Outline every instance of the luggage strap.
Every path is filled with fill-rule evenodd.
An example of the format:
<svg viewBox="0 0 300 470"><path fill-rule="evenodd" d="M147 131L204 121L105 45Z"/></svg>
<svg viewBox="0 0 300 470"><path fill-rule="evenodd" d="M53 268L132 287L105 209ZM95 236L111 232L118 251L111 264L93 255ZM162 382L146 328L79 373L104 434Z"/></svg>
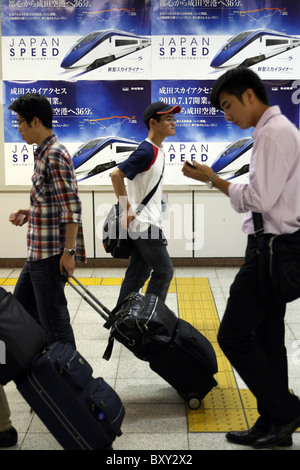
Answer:
<svg viewBox="0 0 300 470"><path fill-rule="evenodd" d="M154 195L160 183L163 176L165 165L166 164L164 164L162 172L158 181L154 188L151 190L139 205L136 210L136 214L138 214L139 215L143 209Z"/></svg>
<svg viewBox="0 0 300 470"><path fill-rule="evenodd" d="M104 360L108 361L111 357L112 352L113 350L114 342L114 338L111 336L110 335L108 342L108 344L106 348L102 357Z"/></svg>

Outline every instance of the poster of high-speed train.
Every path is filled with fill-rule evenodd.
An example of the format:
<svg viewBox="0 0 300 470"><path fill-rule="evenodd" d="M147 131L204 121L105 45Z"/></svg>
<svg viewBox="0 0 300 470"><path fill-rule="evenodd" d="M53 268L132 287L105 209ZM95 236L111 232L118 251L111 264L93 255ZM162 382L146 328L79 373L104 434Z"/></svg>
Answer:
<svg viewBox="0 0 300 470"><path fill-rule="evenodd" d="M136 149L139 144L140 143L132 140L114 136L110 136L108 137L101 137L93 139L81 145L78 149L72 156L72 158L78 182L82 182L84 181L89 184L99 181L101 177L108 175L108 170L116 166L130 156L131 153Z"/></svg>
<svg viewBox="0 0 300 470"><path fill-rule="evenodd" d="M256 30L250 30L242 32L230 38L215 55L211 62L211 67L217 68L235 67L241 65L248 67L272 57L287 51L300 45L300 36L290 35L283 33L266 29L260 29Z"/></svg>
<svg viewBox="0 0 300 470"><path fill-rule="evenodd" d="M211 166L211 167L216 173L227 180L232 180L245 175L249 176L248 175L249 171L249 167L251 152L254 142L252 137L247 137L239 139L232 143L228 145L222 153L220 153Z"/></svg>
<svg viewBox="0 0 300 470"><path fill-rule="evenodd" d="M140 50L151 45L151 39L147 37L137 35L125 31L113 30L103 30L92 32L79 39L71 48L67 53L61 63L61 67L65 69L69 69L77 67L81 67L88 71L102 66L122 57Z"/></svg>

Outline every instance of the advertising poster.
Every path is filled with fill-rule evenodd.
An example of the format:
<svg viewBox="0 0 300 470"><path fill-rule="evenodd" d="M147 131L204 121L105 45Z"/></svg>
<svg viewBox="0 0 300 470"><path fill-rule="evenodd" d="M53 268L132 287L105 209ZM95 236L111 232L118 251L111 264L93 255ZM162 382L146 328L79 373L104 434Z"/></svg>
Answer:
<svg viewBox="0 0 300 470"><path fill-rule="evenodd" d="M64 143L72 156L77 153L80 147L88 144L91 150L86 157L90 161L84 167L78 162L78 166L74 163L80 184L111 184L109 176L109 161L119 163L120 155L129 156L128 152L109 152L107 148L96 153L95 142L110 137L113 144L119 139L122 146L126 148L130 146L132 151L145 136L144 124L140 118L144 109L148 104L151 98L151 87L149 81L140 82L124 81L83 81L75 82L41 81L23 83L19 82L6 82L5 87L5 100L8 104L18 97L28 92L33 93L37 92L47 97L52 105L54 114L53 125L53 130L59 137L60 141ZM5 146L6 180L7 184L30 184L34 161L32 147L25 144L18 130L15 114L6 107L4 111L5 127ZM107 163L108 169L104 166L91 176L87 177L89 172L94 170L96 166Z"/></svg>
<svg viewBox="0 0 300 470"><path fill-rule="evenodd" d="M244 131L225 121L223 113L216 110L210 103L210 94L214 81L227 70L242 64L258 73L267 86L271 104L278 104L285 115L299 128L300 77L300 32L299 28L300 2L279 0L275 2L250 0L113 0L40 0L35 2L22 0L2 0L1 4L5 158L5 185L29 185L33 167L33 149L24 143L17 129L15 117L7 108L11 101L26 92L37 91L48 97L54 108L54 131L74 157L79 184L94 187L111 185L109 174L112 167L127 157L135 146L147 136L147 130L142 120L143 109L152 101L163 101L171 105L179 104L183 111L177 115L176 136L165 140L166 168L165 185L193 185L193 181L182 176L181 167L185 160L195 160L212 166L228 148L233 154L234 164L219 168L223 176L237 182L247 180L250 155L252 146L251 129ZM91 165L82 167L84 156L92 153Z"/></svg>
<svg viewBox="0 0 300 470"><path fill-rule="evenodd" d="M242 167L249 165L252 145L251 135L254 128L242 130L230 122L225 121L224 114L213 107L208 99L214 82L207 80L203 81L197 80L191 81L152 81L152 97L158 101L165 101L169 105L181 105L181 113L176 116L176 134L170 143L168 138L164 142L166 161L165 183L170 185L176 181L176 184L188 184L181 171L184 161L197 161L211 166L220 158L230 144L248 140L248 149L246 153L244 147L240 149L241 157L237 157L235 152L232 158L233 162L232 166L220 167L220 171L224 171L222 177L231 177L237 173L233 180L237 182L245 182L248 176L248 171L241 172ZM283 113L299 128L299 94L300 84L292 80L269 80L265 82L271 105L279 105Z"/></svg>
<svg viewBox="0 0 300 470"><path fill-rule="evenodd" d="M262 78L299 78L300 40L300 34L298 21L300 10L300 4L291 0L274 2L250 0L229 0L220 2L216 0L198 1L179 1L159 0L153 2L152 43L152 78L207 79L214 80L228 68L232 68L242 64L250 67L255 71L261 73Z"/></svg>
<svg viewBox="0 0 300 470"><path fill-rule="evenodd" d="M40 80L115 80L132 78L137 79L150 78L151 38L151 0L88 0L64 1L41 0L37 2L30 2L22 0L3 0L1 4L3 75L5 80L32 80L34 71L34 78Z"/></svg>

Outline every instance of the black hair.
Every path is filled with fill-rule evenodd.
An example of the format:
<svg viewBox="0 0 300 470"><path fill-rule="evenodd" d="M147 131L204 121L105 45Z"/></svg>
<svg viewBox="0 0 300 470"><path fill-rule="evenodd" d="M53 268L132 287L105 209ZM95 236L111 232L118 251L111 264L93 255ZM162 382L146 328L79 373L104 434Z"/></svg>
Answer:
<svg viewBox="0 0 300 470"><path fill-rule="evenodd" d="M237 68L229 70L217 79L213 86L210 98L212 104L215 108L220 109L219 97L221 92L225 92L236 97L241 101L243 93L249 88L251 88L259 100L268 105L270 104L265 86L259 76L249 68L242 66L237 67Z"/></svg>
<svg viewBox="0 0 300 470"><path fill-rule="evenodd" d="M13 101L9 108L19 114L23 118L25 119L28 124L30 124L34 117L38 118L46 128L52 129L53 110L49 101L46 97L37 93L28 93L19 97Z"/></svg>
<svg viewBox="0 0 300 470"><path fill-rule="evenodd" d="M156 120L157 122L161 122L160 121L162 115L156 114L152 116L148 119L145 122L147 129L150 130L150 119L152 119L152 118Z"/></svg>

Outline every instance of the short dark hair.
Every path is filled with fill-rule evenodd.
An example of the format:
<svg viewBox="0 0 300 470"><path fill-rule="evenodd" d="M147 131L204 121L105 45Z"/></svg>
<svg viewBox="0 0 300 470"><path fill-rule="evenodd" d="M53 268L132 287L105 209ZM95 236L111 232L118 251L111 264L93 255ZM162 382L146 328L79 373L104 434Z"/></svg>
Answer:
<svg viewBox="0 0 300 470"><path fill-rule="evenodd" d="M147 119L145 123L148 130L150 130L150 119L152 118L154 119L158 122L160 122L161 116L161 115L156 114L152 116L150 116L152 117Z"/></svg>
<svg viewBox="0 0 300 470"><path fill-rule="evenodd" d="M26 93L13 101L9 108L17 113L25 119L28 124L32 121L34 117L38 118L46 128L52 129L53 111L50 103L48 99L44 96L37 93Z"/></svg>
<svg viewBox="0 0 300 470"><path fill-rule="evenodd" d="M225 92L236 97L241 101L243 93L249 88L253 90L258 99L265 104L270 105L265 85L257 74L248 68L240 65L239 67L229 70L217 79L213 86L210 98L211 102L215 108L220 109L219 97L221 92Z"/></svg>

